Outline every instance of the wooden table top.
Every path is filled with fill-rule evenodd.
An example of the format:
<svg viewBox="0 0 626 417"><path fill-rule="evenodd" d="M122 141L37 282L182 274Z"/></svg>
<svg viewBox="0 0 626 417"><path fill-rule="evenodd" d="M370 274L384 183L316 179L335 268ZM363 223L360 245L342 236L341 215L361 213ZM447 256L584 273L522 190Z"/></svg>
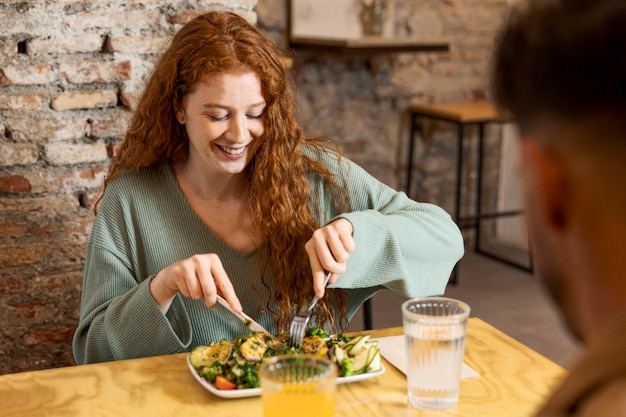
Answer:
<svg viewBox="0 0 626 417"><path fill-rule="evenodd" d="M0 376L0 415L4 417L55 416L173 416L188 417L208 415L242 417L261 416L261 406L259 397L239 399L222 399L205 390L192 376L186 364L187 353L4 375ZM342 417L393 416L478 416L482 417L499 416L529 416L544 400L553 387L566 373L561 367L477 318L470 318L464 361L480 374L480 378L468 379L461 382L460 400L456 407L441 411L427 411L414 409L408 405L405 376L385 360L386 373L373 379L338 386L337 415ZM402 334L402 327L361 332L377 337Z"/></svg>

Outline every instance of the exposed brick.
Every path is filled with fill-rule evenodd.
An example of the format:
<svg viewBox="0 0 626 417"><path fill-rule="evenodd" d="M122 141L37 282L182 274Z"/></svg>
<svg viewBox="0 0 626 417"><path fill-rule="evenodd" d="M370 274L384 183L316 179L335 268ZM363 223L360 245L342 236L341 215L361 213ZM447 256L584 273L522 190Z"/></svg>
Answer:
<svg viewBox="0 0 626 417"><path fill-rule="evenodd" d="M97 108L108 107L114 107L117 103L117 90L101 90L99 91L71 92L67 93L63 93L56 96L51 100L51 107L55 110L71 110Z"/></svg>
<svg viewBox="0 0 626 417"><path fill-rule="evenodd" d="M171 37L155 36L157 37L141 36L113 36L110 38L111 50L114 52L133 54L154 54L163 52L166 44L170 41Z"/></svg>
<svg viewBox="0 0 626 417"><path fill-rule="evenodd" d="M118 156L119 155L119 151L121 146L121 142L117 142L119 143L110 143L108 149L109 157L113 158Z"/></svg>
<svg viewBox="0 0 626 417"><path fill-rule="evenodd" d="M60 73L68 82L77 84L86 83L98 83L119 82L129 80L131 73L131 65L130 61L116 62L85 62L81 61L62 64L59 69Z"/></svg>
<svg viewBox="0 0 626 417"><path fill-rule="evenodd" d="M39 109L44 100L44 96L42 93L26 94L18 94L0 93L0 110L32 111Z"/></svg>
<svg viewBox="0 0 626 417"><path fill-rule="evenodd" d="M38 150L36 145L29 144L0 143L0 165L4 166L27 165L36 163L38 159Z"/></svg>
<svg viewBox="0 0 626 417"><path fill-rule="evenodd" d="M45 18L36 19L32 17L39 13L46 12L42 10L43 2L39 1L33 1L36 10L26 10L26 8L20 8L0 9L0 22L10 22L10 24L4 24L0 31L3 36L7 36L20 35L26 33L33 36L41 35L45 36L54 30L55 26L58 26L53 19ZM18 3L27 3L21 1Z"/></svg>
<svg viewBox="0 0 626 417"><path fill-rule="evenodd" d="M122 104L131 110L136 111L139 100L139 96L133 91L122 91L120 95L120 100Z"/></svg>
<svg viewBox="0 0 626 417"><path fill-rule="evenodd" d="M45 84L51 82L53 78L53 74L51 66L47 64L40 64L42 65L27 66L7 66L3 68L0 68L0 85L36 85Z"/></svg>
<svg viewBox="0 0 626 417"><path fill-rule="evenodd" d="M50 213L61 212L72 212L79 206L78 201L74 196L64 195L59 196L36 197L22 198L4 198L0 197L0 218L13 213L29 213L46 212Z"/></svg>
<svg viewBox="0 0 626 417"><path fill-rule="evenodd" d="M204 0L204 5L209 6L220 6L227 9L243 9L252 10L257 4L258 0Z"/></svg>
<svg viewBox="0 0 626 417"><path fill-rule="evenodd" d="M204 9L197 11L189 11L183 12L170 16L167 19L168 23L184 25L196 17L206 12L216 10L220 10L224 9L225 5L216 5L212 2L209 1L210 4ZM253 11L236 7L236 5L229 4L226 5L227 9L241 16L253 24L257 24L257 14Z"/></svg>
<svg viewBox="0 0 626 417"><path fill-rule="evenodd" d="M125 11L122 10L118 11L101 11L81 12L70 15L63 18L63 24L68 27L75 29L101 28L108 29L145 29L150 27L159 23L160 17L159 11L155 10L139 10Z"/></svg>
<svg viewBox="0 0 626 417"><path fill-rule="evenodd" d="M65 113L56 118L5 118L4 122L7 130L16 141L16 136L24 136L22 140L42 142L50 142L68 140L84 137L87 133L89 125L86 119L68 117Z"/></svg>
<svg viewBox="0 0 626 417"><path fill-rule="evenodd" d="M52 0L54 3L65 4L85 3L102 4L112 3L133 4L146 4L161 3L165 3L169 1L165 0Z"/></svg>
<svg viewBox="0 0 626 417"><path fill-rule="evenodd" d="M2 222L0 225L0 234L5 238L15 238L23 235L26 233L31 231L29 227L28 228L28 223L8 222Z"/></svg>
<svg viewBox="0 0 626 417"><path fill-rule="evenodd" d="M30 181L24 177L20 175L5 175L0 177L0 193L26 193L31 191L32 187Z"/></svg>
<svg viewBox="0 0 626 417"><path fill-rule="evenodd" d="M33 173L29 175L29 179L33 192L42 193L53 193L66 192L67 190L98 189L101 187L107 170L106 167L93 167L81 169L76 167L54 166L56 168L63 167L54 171L49 170L44 173Z"/></svg>
<svg viewBox="0 0 626 417"><path fill-rule="evenodd" d="M130 113L119 115L121 119L113 120L94 120L91 125L91 136L96 138L115 137L123 137L127 129L128 121L129 116L130 118Z"/></svg>
<svg viewBox="0 0 626 417"><path fill-rule="evenodd" d="M25 245L31 243L52 242L59 241L69 245L78 245L83 247L92 229L93 220L92 216L86 217L75 217L77 212L72 212L67 214L43 213L32 213L21 220L12 220L0 222L0 226L1 236L5 239L9 240L11 246L20 245ZM67 216L67 220L61 218ZM16 217L25 217L23 216L13 216Z"/></svg>
<svg viewBox="0 0 626 417"><path fill-rule="evenodd" d="M52 251L57 250L46 243L37 243L39 244L21 245L13 245L0 247L0 263L4 266L28 265L46 261L46 259L50 259Z"/></svg>
<svg viewBox="0 0 626 417"><path fill-rule="evenodd" d="M53 143L45 147L45 157L47 162L52 165L66 165L84 163L105 161L108 157L106 146L104 143L96 142L97 143L82 144Z"/></svg>
<svg viewBox="0 0 626 417"><path fill-rule="evenodd" d="M180 13L170 16L167 17L167 21L168 23L179 24L185 24L202 14L202 12L198 11L188 11Z"/></svg>
<svg viewBox="0 0 626 417"><path fill-rule="evenodd" d="M42 38L36 38L29 41L27 45L28 54L36 56L39 55L52 55L74 53L80 53L97 52L101 50L103 45L103 39L101 35L85 33L78 36L73 36L61 37L57 36Z"/></svg>
<svg viewBox="0 0 626 417"><path fill-rule="evenodd" d="M23 338L23 342L25 346L34 346L49 345L63 343L71 343L76 326L70 326L72 327L67 327L48 329L42 329L32 330L25 334Z"/></svg>

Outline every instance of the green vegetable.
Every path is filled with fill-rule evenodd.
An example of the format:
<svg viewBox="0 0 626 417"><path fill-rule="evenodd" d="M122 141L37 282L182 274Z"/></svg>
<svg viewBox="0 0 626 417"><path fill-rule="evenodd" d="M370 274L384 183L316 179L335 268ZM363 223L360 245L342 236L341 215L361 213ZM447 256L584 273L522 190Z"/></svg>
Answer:
<svg viewBox="0 0 626 417"><path fill-rule="evenodd" d="M342 377L346 377L352 375L354 371L354 368L353 363L351 359L347 357L346 357L341 360L339 376Z"/></svg>
<svg viewBox="0 0 626 417"><path fill-rule="evenodd" d="M215 383L216 377L223 374L224 371L222 363L216 362L212 366L208 366L202 367L199 371L199 375L201 376L211 383Z"/></svg>
<svg viewBox="0 0 626 417"><path fill-rule="evenodd" d="M312 327L307 330L306 335L307 336L318 336L322 338L322 339L326 339L330 338L329 334L322 329L316 327Z"/></svg>

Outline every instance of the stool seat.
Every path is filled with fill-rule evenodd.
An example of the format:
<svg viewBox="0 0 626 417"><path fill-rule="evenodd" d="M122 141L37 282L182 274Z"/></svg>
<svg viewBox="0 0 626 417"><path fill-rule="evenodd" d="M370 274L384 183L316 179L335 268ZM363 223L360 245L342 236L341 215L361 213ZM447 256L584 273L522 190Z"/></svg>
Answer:
<svg viewBox="0 0 626 417"><path fill-rule="evenodd" d="M415 104L410 107L410 112L419 114L427 117L438 118L460 123L476 123L505 122L513 120L513 116L499 109L490 102L481 101L479 102L459 102L437 103L427 103Z"/></svg>

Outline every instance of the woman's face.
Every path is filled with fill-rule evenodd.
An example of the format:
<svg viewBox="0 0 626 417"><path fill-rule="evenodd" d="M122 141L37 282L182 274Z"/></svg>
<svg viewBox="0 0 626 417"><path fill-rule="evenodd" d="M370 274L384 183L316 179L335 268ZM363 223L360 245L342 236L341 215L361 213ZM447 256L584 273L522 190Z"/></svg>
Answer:
<svg viewBox="0 0 626 417"><path fill-rule="evenodd" d="M196 84L184 98L181 107L176 113L177 120L185 125L189 140L189 164L200 172L211 174L237 174L242 173L258 147L258 139L264 132L263 116L266 105L262 92L260 80L254 72L214 73Z"/></svg>

